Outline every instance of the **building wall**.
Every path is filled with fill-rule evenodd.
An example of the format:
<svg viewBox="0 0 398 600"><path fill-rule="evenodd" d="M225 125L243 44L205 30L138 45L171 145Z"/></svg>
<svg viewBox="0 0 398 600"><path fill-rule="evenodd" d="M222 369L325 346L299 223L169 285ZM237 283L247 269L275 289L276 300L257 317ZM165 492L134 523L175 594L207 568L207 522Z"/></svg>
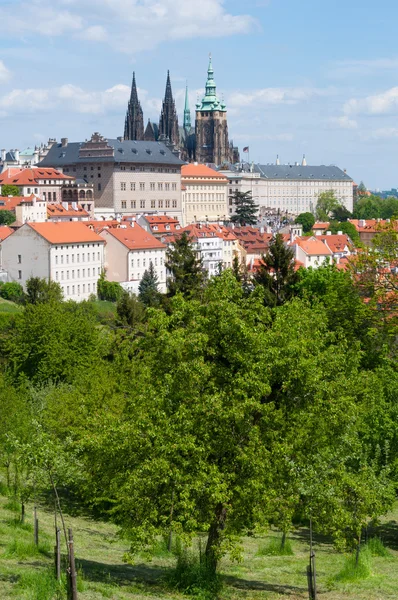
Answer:
<svg viewBox="0 0 398 600"><path fill-rule="evenodd" d="M105 261L106 278L110 281L122 282L128 280L128 248L114 237L106 230L102 230L100 234L106 242Z"/></svg>
<svg viewBox="0 0 398 600"><path fill-rule="evenodd" d="M135 250L129 252L128 261L128 277L129 281L135 282L136 288L138 294L138 287L144 273L149 268L151 261L159 280L158 290L164 294L166 291L166 269L165 265L166 257L166 249L163 248L155 249Z"/></svg>
<svg viewBox="0 0 398 600"><path fill-rule="evenodd" d="M22 223L29 222L43 222L47 220L47 203L43 201L37 200L30 204L23 203L15 207L16 220Z"/></svg>
<svg viewBox="0 0 398 600"><path fill-rule="evenodd" d="M197 222L224 220L228 215L228 181L197 179L199 178L184 178L182 182L185 189L182 193L182 212L183 226Z"/></svg>
<svg viewBox="0 0 398 600"><path fill-rule="evenodd" d="M50 244L29 227L26 225L16 231L10 236L2 242L2 256L3 268L8 272L8 281L15 281L19 283L25 288L27 280L32 277L50 278Z"/></svg>
<svg viewBox="0 0 398 600"><path fill-rule="evenodd" d="M209 112L198 110L196 114L195 128L196 134L196 160L200 163L212 163L218 165L230 161L227 119L227 113L224 111L209 111Z"/></svg>
<svg viewBox="0 0 398 600"><path fill-rule="evenodd" d="M79 301L86 300L93 294L97 294L97 283L104 265L104 242L92 242L90 243L84 243L60 245L52 245L50 252L50 275L51 279L58 282L61 286L65 300L72 300Z"/></svg>

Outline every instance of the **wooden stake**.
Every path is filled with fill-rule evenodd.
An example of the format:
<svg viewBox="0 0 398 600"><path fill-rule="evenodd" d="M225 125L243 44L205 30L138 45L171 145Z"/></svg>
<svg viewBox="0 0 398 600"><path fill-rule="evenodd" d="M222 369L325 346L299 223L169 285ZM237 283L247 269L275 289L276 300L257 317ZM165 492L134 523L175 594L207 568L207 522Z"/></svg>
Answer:
<svg viewBox="0 0 398 600"><path fill-rule="evenodd" d="M77 577L75 563L74 546L72 529L68 528L68 539L69 561L68 573L69 577L69 600L78 600L77 589Z"/></svg>
<svg viewBox="0 0 398 600"><path fill-rule="evenodd" d="M37 516L37 509L35 505L34 508L34 542L37 547L39 544L39 522Z"/></svg>
<svg viewBox="0 0 398 600"><path fill-rule="evenodd" d="M55 572L56 577L57 581L61 579L61 540L60 529L56 529L56 543L54 547Z"/></svg>

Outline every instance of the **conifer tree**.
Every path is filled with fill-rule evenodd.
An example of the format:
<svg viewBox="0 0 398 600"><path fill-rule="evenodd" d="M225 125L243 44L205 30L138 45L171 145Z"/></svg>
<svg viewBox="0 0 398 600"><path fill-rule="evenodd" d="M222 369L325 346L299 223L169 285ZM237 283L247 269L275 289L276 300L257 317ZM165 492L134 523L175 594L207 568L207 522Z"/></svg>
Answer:
<svg viewBox="0 0 398 600"><path fill-rule="evenodd" d="M249 225L253 225L256 223L259 206L255 204L254 200L252 197L251 191L243 192L236 191L231 198L235 207L235 214L231 216L231 221L238 224L242 226Z"/></svg>
<svg viewBox="0 0 398 600"><path fill-rule="evenodd" d="M177 237L173 243L168 249L166 257L166 267L171 275L168 280L168 285L169 295L173 296L180 292L185 296L191 296L198 292L203 286L205 279L205 273L203 267L202 259L198 257L192 242L185 231L181 236Z"/></svg>
<svg viewBox="0 0 398 600"><path fill-rule="evenodd" d="M262 256L260 267L255 276L255 281L266 289L266 301L268 305L275 306L282 305L293 296L294 285L297 281L297 275L295 271L295 267L294 254L292 249L285 246L282 235L278 233L270 244L268 252Z"/></svg>
<svg viewBox="0 0 398 600"><path fill-rule="evenodd" d="M143 276L139 285L139 298L142 303L147 306L155 306L159 304L160 300L160 293L158 289L158 277L154 268L152 261L151 260L149 268L144 272Z"/></svg>

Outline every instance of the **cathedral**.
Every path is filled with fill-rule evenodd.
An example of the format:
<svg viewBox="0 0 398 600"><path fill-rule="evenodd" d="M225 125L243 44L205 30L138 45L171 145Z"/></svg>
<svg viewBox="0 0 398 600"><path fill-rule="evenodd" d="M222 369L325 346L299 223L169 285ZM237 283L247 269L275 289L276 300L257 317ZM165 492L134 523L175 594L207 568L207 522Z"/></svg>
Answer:
<svg viewBox="0 0 398 600"><path fill-rule="evenodd" d="M167 75L166 86L159 122L155 123L149 119L145 129L143 111L138 96L136 82L134 73L125 122L124 139L129 140L162 141L176 154L188 163L194 161L219 166L230 163L234 164L239 162L239 155L238 148L234 147L233 142L229 142L226 104L217 98L212 62L210 57L204 96L201 102L197 102L195 123L192 127L188 93L188 87L186 87L183 121L183 127L179 126L178 117L172 92L169 71Z"/></svg>

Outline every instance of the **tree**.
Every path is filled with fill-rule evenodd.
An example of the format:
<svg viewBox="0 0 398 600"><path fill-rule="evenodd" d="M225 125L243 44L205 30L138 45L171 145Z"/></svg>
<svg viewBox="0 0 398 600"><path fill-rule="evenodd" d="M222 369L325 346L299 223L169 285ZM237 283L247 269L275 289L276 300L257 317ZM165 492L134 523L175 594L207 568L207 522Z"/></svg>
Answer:
<svg viewBox="0 0 398 600"><path fill-rule="evenodd" d="M281 234L277 234L270 244L267 254L263 255L259 268L254 277L256 283L264 287L265 291L265 299L268 304L272 306L277 306L282 304L292 297L297 277L295 270L295 262L293 250L285 245Z"/></svg>
<svg viewBox="0 0 398 600"><path fill-rule="evenodd" d="M381 204L382 202L380 197L374 195L362 197L358 200L354 207L353 214L354 218L359 219L373 219L380 218L381 212Z"/></svg>
<svg viewBox="0 0 398 600"><path fill-rule="evenodd" d="M14 212L6 210L0 210L0 225L9 225L15 222L16 218Z"/></svg>
<svg viewBox="0 0 398 600"><path fill-rule="evenodd" d="M386 199L381 202L380 211L380 217L383 219L390 219L394 217L398 220L398 199L391 197Z"/></svg>
<svg viewBox="0 0 398 600"><path fill-rule="evenodd" d="M355 245L358 245L360 242L360 237L358 232L353 223L347 222L343 222L331 221L328 229L332 234L336 234L340 231L345 234L349 236Z"/></svg>
<svg viewBox="0 0 398 600"><path fill-rule="evenodd" d="M166 254L166 267L170 274L170 276L167 281L169 295L172 296L181 293L186 296L191 296L197 294L203 287L205 279L205 273L203 268L202 259L197 257L197 252L187 232L183 232L183 234L176 237L174 241L169 247Z"/></svg>
<svg viewBox="0 0 398 600"><path fill-rule="evenodd" d="M17 186L13 185L6 184L1 186L1 195L5 197L12 196L20 196L21 194L20 190Z"/></svg>
<svg viewBox="0 0 398 600"><path fill-rule="evenodd" d="M154 268L152 261L150 263L149 269L144 272L143 276L139 285L139 298L142 303L147 307L151 307L159 305L160 299L160 293L158 289L158 277Z"/></svg>
<svg viewBox="0 0 398 600"><path fill-rule="evenodd" d="M338 199L337 199L333 190L328 190L319 194L318 201L316 207L316 216L317 220L322 221L328 221L331 214L334 210L338 209L341 205Z"/></svg>
<svg viewBox="0 0 398 600"><path fill-rule="evenodd" d="M350 212L345 206L341 205L332 210L332 219L336 221L343 222L345 222L353 216L351 212Z"/></svg>
<svg viewBox="0 0 398 600"><path fill-rule="evenodd" d="M61 287L59 283L51 280L47 280L43 278L36 277L32 277L26 281L26 287L25 302L28 304L38 304L56 302L61 302L63 299L63 295Z"/></svg>
<svg viewBox="0 0 398 600"><path fill-rule="evenodd" d="M303 232L306 233L310 232L315 222L315 218L311 212L306 212L298 215L295 220L295 223L300 224L303 226Z"/></svg>
<svg viewBox="0 0 398 600"><path fill-rule="evenodd" d="M116 302L121 296L123 292L122 286L117 282L111 282L106 280L105 275L105 271L102 271L100 277L98 281L97 287L98 299L111 302Z"/></svg>
<svg viewBox="0 0 398 600"><path fill-rule="evenodd" d="M18 303L23 303L25 295L22 286L16 282L0 282L0 297L1 297L10 301Z"/></svg>
<svg viewBox="0 0 398 600"><path fill-rule="evenodd" d="M232 222L242 226L256 224L259 206L255 204L251 191L243 192L236 191L233 196L230 197L235 208L235 214L230 217Z"/></svg>
<svg viewBox="0 0 398 600"><path fill-rule="evenodd" d="M116 307L117 318L120 324L134 328L135 328L144 321L145 313L145 305L139 300L135 294L132 294L125 290L124 289L117 302Z"/></svg>

